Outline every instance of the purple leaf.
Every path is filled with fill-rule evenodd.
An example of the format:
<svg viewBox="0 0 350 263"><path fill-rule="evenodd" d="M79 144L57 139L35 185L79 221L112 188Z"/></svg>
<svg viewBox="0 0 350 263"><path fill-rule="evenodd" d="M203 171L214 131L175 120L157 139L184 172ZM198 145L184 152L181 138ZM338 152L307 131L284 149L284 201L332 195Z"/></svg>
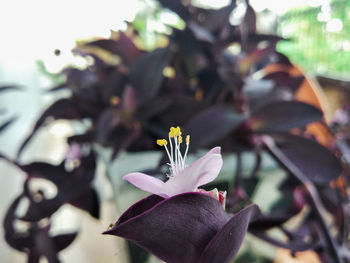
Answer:
<svg viewBox="0 0 350 263"><path fill-rule="evenodd" d="M40 117L35 124L30 134L29 135L22 144L19 149L17 153L17 157L19 157L22 153L24 149L29 142L36 133L36 132L41 126L45 125L48 119L51 118L55 120L58 119L75 119L79 118L79 115L77 111L76 106L72 100L70 99L63 98L58 100L51 105L42 113Z"/></svg>
<svg viewBox="0 0 350 263"><path fill-rule="evenodd" d="M130 81L132 85L135 90L138 101L142 104L154 98L158 91L160 87L161 83L163 79L163 71L165 67L169 64L172 54L170 48L160 48L148 53L144 54L138 57L130 67L129 76Z"/></svg>
<svg viewBox="0 0 350 263"><path fill-rule="evenodd" d="M63 90L68 88L68 85L64 83L65 84L61 84L53 87L47 90L44 91L48 93L49 93Z"/></svg>
<svg viewBox="0 0 350 263"><path fill-rule="evenodd" d="M184 5L182 1L177 1L161 0L157 0L166 8L167 8L172 11L179 15L183 20L187 21L188 18L190 13L189 12L188 8Z"/></svg>
<svg viewBox="0 0 350 263"><path fill-rule="evenodd" d="M46 179L52 181L54 184L59 185L65 182L65 177L68 177L69 175L65 170L63 164L56 166L48 163L42 162L33 162L26 165L20 165L20 169L21 169L26 173L27 173L30 178L37 178L35 177Z"/></svg>
<svg viewBox="0 0 350 263"><path fill-rule="evenodd" d="M82 194L70 201L71 204L79 208L89 212L91 216L95 218L99 218L100 214L99 203L99 199L96 190L92 188L91 188L84 191L83 190Z"/></svg>
<svg viewBox="0 0 350 263"><path fill-rule="evenodd" d="M301 85L305 78L304 76L299 76L295 77L290 75L288 72L280 71L278 72L274 72L264 76L264 80L265 79L273 80L277 88L282 88L286 87L292 91L294 93Z"/></svg>
<svg viewBox="0 0 350 263"><path fill-rule="evenodd" d="M215 33L219 30L221 30L227 25L229 25L229 18L233 10L236 6L236 1L231 1L230 4L219 9L215 10L216 9L211 9L195 8L194 11L195 9L194 15L190 18L194 18L196 22L204 28L211 32Z"/></svg>
<svg viewBox="0 0 350 263"><path fill-rule="evenodd" d="M4 226L5 233L4 237L7 243L13 248L20 251L24 251L24 249L30 247L31 245L31 241L29 236L24 233L25 234L20 234L15 230L14 225L14 221L17 219L15 215L16 210L23 196L21 195L15 199L8 209L8 210L4 218L3 226Z"/></svg>
<svg viewBox="0 0 350 263"><path fill-rule="evenodd" d="M275 101L267 104L255 110L249 120L251 127L254 132L261 133L282 132L289 131L290 129L303 127L310 123L315 122L321 120L322 116L323 116L321 111L313 106L312 105L297 101Z"/></svg>
<svg viewBox="0 0 350 263"><path fill-rule="evenodd" d="M245 50L249 49L247 44L248 42L248 38L249 34L253 34L256 33L256 14L254 10L250 4L248 2L246 12L244 16L243 20L240 25L240 30L242 37L242 48Z"/></svg>
<svg viewBox="0 0 350 263"><path fill-rule="evenodd" d="M94 140L99 143L103 145L105 145L110 139L112 135L116 133L117 126L120 125L121 117L121 111L114 108L108 108L102 112L101 113L97 121L96 126L95 136Z"/></svg>
<svg viewBox="0 0 350 263"><path fill-rule="evenodd" d="M208 107L208 103L202 101L198 101L194 98L188 97L189 96L180 97L174 98L171 106L170 106L158 116L163 126L168 127L176 124L180 126L183 126L192 118ZM165 131L163 135L158 135L163 137L167 137L167 131Z"/></svg>
<svg viewBox="0 0 350 263"><path fill-rule="evenodd" d="M171 106L171 101L169 97L163 97L159 96L146 103L136 111L135 115L135 119L139 120L140 122L144 122L155 115L159 114L159 115L164 111Z"/></svg>
<svg viewBox="0 0 350 263"><path fill-rule="evenodd" d="M31 198L31 193L27 191L28 196L31 201L29 204L29 208L26 213L22 218L23 220L32 221L36 221L51 215L65 203L69 203L89 212L92 216L97 217L99 216L99 201L96 193L91 184L94 177L95 169L95 158L93 153L80 159L81 165L70 172L65 171L64 164L59 165L57 166L45 163L33 163L21 166L21 167L27 174L29 179L37 177L49 180L55 184L57 188L57 195L50 199L44 199L37 202Z"/></svg>
<svg viewBox="0 0 350 263"><path fill-rule="evenodd" d="M219 202L215 199L205 194L195 193L186 193L166 199L160 197L150 196L138 202L126 211L110 230L103 233L120 236L134 242L152 253L161 259L167 262L200 262L203 253L212 257L217 246L221 249L215 253L224 255L222 256L216 255L225 261L214 261L217 262L229 262L238 250L240 246L251 218L257 215L257 208L249 208L241 212L231 218L226 213ZM238 237L230 240L230 244L222 245L223 240L227 238L227 233Z"/></svg>
<svg viewBox="0 0 350 263"><path fill-rule="evenodd" d="M207 42L213 44L215 41L215 37L206 29L196 23L192 22L189 22L187 25L189 29L191 29L196 39L202 41Z"/></svg>
<svg viewBox="0 0 350 263"><path fill-rule="evenodd" d="M15 199L9 208L4 220L5 239L10 246L17 250L24 252L29 252L28 258L28 262L39 262L38 260L41 256L45 256L49 262L59 262L57 257L57 253L67 247L76 237L77 233L72 233L60 235L53 237L49 236L49 232L50 224L43 227L38 226L37 222L28 223L28 230L21 232L15 229L15 221L17 220L16 213L17 208L20 202L24 196L22 195Z"/></svg>
<svg viewBox="0 0 350 263"><path fill-rule="evenodd" d="M135 58L141 54L141 52L136 46L130 38L123 32L119 31L118 34L118 39L114 40L110 39L101 39L90 42L85 45L89 46L93 46L98 47L120 56L126 64L128 64L132 62Z"/></svg>
<svg viewBox="0 0 350 263"><path fill-rule="evenodd" d="M180 60L180 64L181 68L185 75L189 78L195 77L196 71L196 57L199 48L197 39L195 37L196 33L192 25L191 28L187 28L184 30L174 30L174 39L178 46L178 51L177 55L179 60ZM197 31L197 35L199 34Z"/></svg>
<svg viewBox="0 0 350 263"><path fill-rule="evenodd" d="M191 148L195 149L196 148L209 145L222 138L230 133L244 121L244 117L236 113L231 107L221 105L217 105L209 108L201 112L193 118L188 122L185 128L185 133L191 135Z"/></svg>
<svg viewBox="0 0 350 263"><path fill-rule="evenodd" d="M259 43L265 41L275 42L283 40L289 40L280 36L267 34L262 34L250 33L248 34L247 35L247 42L249 46L255 46ZM241 35L239 34L230 34L227 39L224 40L224 43L228 45L232 43L233 42L240 42L241 40Z"/></svg>
<svg viewBox="0 0 350 263"><path fill-rule="evenodd" d="M300 136L288 134L280 134L273 136L282 154L286 157L298 168L299 168L308 179L317 184L328 185L330 181L336 179L340 175L342 168L338 159L326 148L320 144ZM278 160L280 156L276 156Z"/></svg>
<svg viewBox="0 0 350 263"><path fill-rule="evenodd" d="M57 251L60 251L64 249L70 245L74 240L77 236L77 232L73 233L71 233L58 235L53 237L52 239L55 247Z"/></svg>
<svg viewBox="0 0 350 263"><path fill-rule="evenodd" d="M237 253L243 241L248 228L250 222L259 215L260 212L259 207L253 204L248 206L241 210L232 217L214 237L210 242L201 256L200 263L220 262L231 262L231 261Z"/></svg>

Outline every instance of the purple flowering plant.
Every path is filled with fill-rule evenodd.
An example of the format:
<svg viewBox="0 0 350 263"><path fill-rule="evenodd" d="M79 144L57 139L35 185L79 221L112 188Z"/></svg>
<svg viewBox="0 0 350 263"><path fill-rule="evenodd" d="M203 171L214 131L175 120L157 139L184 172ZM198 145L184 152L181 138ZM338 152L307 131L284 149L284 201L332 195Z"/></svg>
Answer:
<svg viewBox="0 0 350 263"><path fill-rule="evenodd" d="M9 208L4 221L5 240L11 247L28 255L28 262L37 262L44 256L50 263L59 261L58 253L74 241L77 233L50 236L50 217L64 204L74 205L98 219L100 215L100 201L94 182L98 157L97 145L113 152L110 162L118 158L121 152L159 151L159 146L164 147L163 157L154 169L125 174L124 180L152 194L129 207L104 234L116 235L127 239L131 262L146 262L149 253L167 262L266 262L264 257L248 249L237 255L247 232L277 248L285 248L293 254L303 251L315 251L321 262L350 262L348 221L350 217L348 206L349 196L349 131L344 116L333 121L326 121L322 107L300 95L311 82L276 46L279 41L290 41L279 36L259 33L256 29L256 15L248 1L244 1L245 13L238 24L232 25L229 18L241 2L233 0L221 9L210 9L197 6L191 1L172 1L158 0L159 8L174 12L184 24L184 28L168 27L169 32L161 35L164 41L150 49L143 49L138 44L142 38L142 29L138 23L130 23L127 31L113 32L110 39L99 39L79 44L72 52L92 62L85 68L66 67L61 73L65 80L49 90L49 95L68 90L69 95L54 102L41 114L29 134L19 147L17 158L11 159L1 152L0 157L24 172L26 178L22 192ZM83 124L88 120L90 124L81 132L66 138L69 149L64 158L58 165L38 160L24 164L21 159L22 153L29 148L33 137L49 123L62 119ZM279 194L269 208L258 209L254 195L267 180L266 173L274 175L273 170L283 174L283 179L272 191ZM32 189L29 182L39 177L52 182L58 189L55 197L46 196L44 189ZM223 158L234 156L235 161L226 177L222 170ZM207 154L190 164L186 164L186 158L200 150L206 150ZM18 117L10 117L0 125L0 132L6 132ZM16 212L20 200L28 200L29 206L21 217ZM20 92L20 87L9 85L0 87L0 92ZM18 221L24 222L29 226L26 230L15 229ZM301 219L296 227L290 228L288 224L292 218ZM265 158L272 160L274 168L265 170ZM270 230L278 230L285 238L277 238L270 234ZM246 153L250 154L249 169L244 169ZM167 173L162 173L167 158ZM38 224L44 219L48 220L45 226ZM116 199L123 193L116 191ZM233 52L233 47L239 47L239 51ZM110 58L118 57L117 62Z"/></svg>
<svg viewBox="0 0 350 263"><path fill-rule="evenodd" d="M167 147L168 143L166 139L157 139L157 144L165 147L169 159L170 173L166 182L142 173L128 173L123 178L139 188L153 194L130 207L111 228L103 233L124 237L143 247L166 262L230 262L237 252L242 242L251 220L258 216L259 210L256 205L250 205L230 217L225 211L225 198L226 192L220 192L216 189L209 192L197 188L214 180L218 175L222 166L222 159L219 146L212 149L202 157L186 167L186 156L189 148L190 138L188 134L186 138L186 149L183 156L181 152L182 136L180 127L171 127L169 134L169 150Z"/></svg>

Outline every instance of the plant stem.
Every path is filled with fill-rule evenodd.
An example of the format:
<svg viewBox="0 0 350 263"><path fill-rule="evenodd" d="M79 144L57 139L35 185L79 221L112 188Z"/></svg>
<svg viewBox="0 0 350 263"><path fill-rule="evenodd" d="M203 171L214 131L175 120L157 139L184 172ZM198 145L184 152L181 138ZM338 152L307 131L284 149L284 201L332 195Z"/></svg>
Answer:
<svg viewBox="0 0 350 263"><path fill-rule="evenodd" d="M262 158L260 150L256 152L255 153L255 158L256 156L255 163L255 164L250 175L250 178L252 178L256 177L258 171L260 170Z"/></svg>
<svg viewBox="0 0 350 263"><path fill-rule="evenodd" d="M288 158L276 145L273 139L269 136L263 136L262 140L264 144L270 152L288 171L292 173L299 182L305 186L310 195L311 204L314 211L315 211L322 229L324 233L326 240L329 245L330 252L337 263L342 263L344 262L339 254L336 244L330 232L326 222L323 215L325 214L325 209L322 203L316 188L307 178L299 168L295 164L291 162Z"/></svg>
<svg viewBox="0 0 350 263"><path fill-rule="evenodd" d="M234 188L240 188L242 185L242 177L241 179L242 173L242 156L240 152L238 152L237 155L237 162L236 169L234 177Z"/></svg>

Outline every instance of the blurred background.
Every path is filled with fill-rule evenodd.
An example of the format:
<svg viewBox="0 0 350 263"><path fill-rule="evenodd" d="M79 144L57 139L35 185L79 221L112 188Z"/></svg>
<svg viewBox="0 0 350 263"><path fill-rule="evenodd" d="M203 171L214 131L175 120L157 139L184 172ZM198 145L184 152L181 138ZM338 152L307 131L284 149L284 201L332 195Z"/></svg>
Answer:
<svg viewBox="0 0 350 263"><path fill-rule="evenodd" d="M6 152L9 158L14 158L20 144L28 134L33 124L43 109L55 99L45 94L45 90L63 81L58 74L66 65L86 66L86 61L72 53L72 49L82 41L99 38L109 38L113 31L126 30L128 22L133 21L145 40L142 44L145 49L151 49L161 41L158 33L167 32L164 23L181 28L183 24L178 17L168 10L161 9L158 4L151 0L130 0L121 4L115 0L77 0L73 1L35 0L29 1L14 0L0 2L0 85L20 85L24 90L4 93L0 97L0 124L11 118L17 119L0 138L0 152ZM257 30L263 33L273 33L292 40L279 42L277 49L286 55L303 70L317 79L328 98L331 108L336 109L349 98L350 78L350 0L300 0L288 1L266 0L251 0L250 3L257 13ZM38 134L22 157L22 161L42 159L58 163L66 150L64 138L73 132L71 127L63 121L47 127L49 132ZM62 259L66 262L107 262L111 258L119 257L123 252L116 249L114 244L105 238L96 244L87 241L93 238L87 232L76 244L62 253ZM2 221L8 205L22 190L17 187L22 184L24 177L18 170L0 159L0 220ZM0 256L2 262L20 262L23 258L7 246L4 240L0 238ZM97 223L93 221L78 219L73 213L70 218L77 225L85 224L99 234L111 222ZM198 6L219 8L228 4L227 0L193 0ZM116 218L112 206L106 209L107 217ZM231 19L233 25L240 16L239 7Z"/></svg>

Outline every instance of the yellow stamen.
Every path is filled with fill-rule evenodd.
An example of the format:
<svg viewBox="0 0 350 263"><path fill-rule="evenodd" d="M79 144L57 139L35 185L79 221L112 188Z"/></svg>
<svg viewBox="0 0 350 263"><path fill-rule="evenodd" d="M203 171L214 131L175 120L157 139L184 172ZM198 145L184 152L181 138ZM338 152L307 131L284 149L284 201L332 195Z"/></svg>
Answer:
<svg viewBox="0 0 350 263"><path fill-rule="evenodd" d="M186 145L189 145L190 141L190 135L187 135L186 138Z"/></svg>
<svg viewBox="0 0 350 263"><path fill-rule="evenodd" d="M178 125L175 129L174 127L174 132L175 136L181 136L182 132L181 134L181 130L179 126Z"/></svg>
<svg viewBox="0 0 350 263"><path fill-rule="evenodd" d="M183 156L180 149L180 145L183 141L182 133L180 128L181 127L177 126L176 127L172 126L171 128L170 126L169 137L169 144L170 148L169 150L167 146L168 142L166 139L158 139L156 143L160 146L164 146L170 161L169 166L170 166L171 174L168 176L173 176L181 172L186 167L185 162L187 154L189 147L189 137L187 134L186 139L186 148L185 153Z"/></svg>
<svg viewBox="0 0 350 263"><path fill-rule="evenodd" d="M164 139L159 139L155 142L160 146L166 146L167 145L167 141Z"/></svg>
<svg viewBox="0 0 350 263"><path fill-rule="evenodd" d="M175 131L176 131L175 127L171 127L170 129L169 136L170 138L174 138L175 136Z"/></svg>
<svg viewBox="0 0 350 263"><path fill-rule="evenodd" d="M174 68L169 66L168 66L164 68L163 72L163 76L167 77L171 79L175 77L176 76L176 72Z"/></svg>
<svg viewBox="0 0 350 263"><path fill-rule="evenodd" d="M110 103L113 107L114 106L118 105L120 102L120 98L117 96L113 96L112 98L111 96Z"/></svg>
<svg viewBox="0 0 350 263"><path fill-rule="evenodd" d="M199 88L197 88L195 92L195 99L198 101L202 101L204 96L203 93L203 91Z"/></svg>
<svg viewBox="0 0 350 263"><path fill-rule="evenodd" d="M170 138L172 138L176 136L181 136L182 132L181 134L181 130L179 126L175 127L171 127L170 130L169 134Z"/></svg>

